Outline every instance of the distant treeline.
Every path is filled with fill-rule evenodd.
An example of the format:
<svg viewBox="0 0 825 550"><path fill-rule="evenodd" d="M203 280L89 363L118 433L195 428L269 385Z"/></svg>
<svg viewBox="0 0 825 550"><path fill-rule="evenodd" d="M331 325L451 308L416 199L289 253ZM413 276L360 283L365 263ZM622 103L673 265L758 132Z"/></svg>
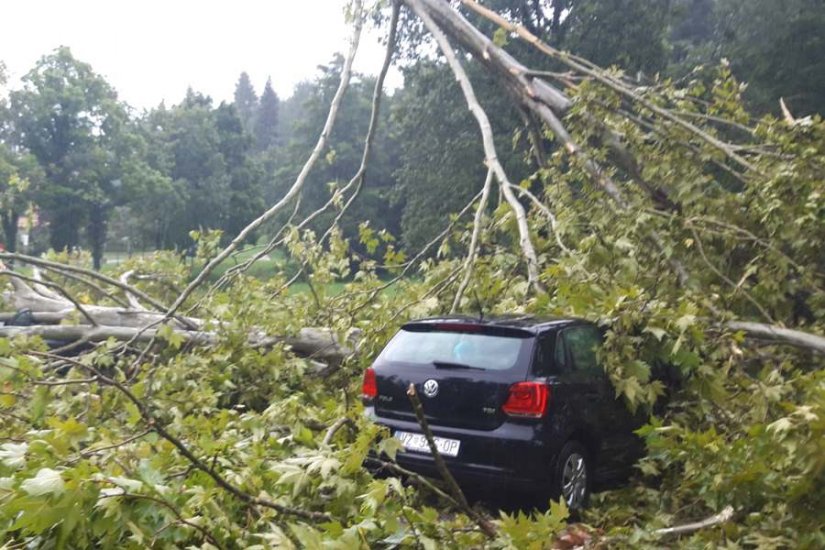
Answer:
<svg viewBox="0 0 825 550"><path fill-rule="evenodd" d="M60 48L42 58L0 104L0 210L5 248L15 249L20 218L36 211L46 231L34 232L28 251L89 247L98 265L108 241L140 248L189 248L191 230L211 228L233 235L290 186L318 137L337 83L342 60L338 55L311 80L298 85L290 98L281 102L268 80L259 97L247 73L240 74L233 101L219 103L191 89L181 103L136 113L119 100L114 89L88 65L76 59L68 48ZM615 65L648 85L666 77L704 83L704 68L728 61L737 77L748 84L746 96L754 113L778 111L781 96L796 117L825 112L825 4L820 0L519 0L491 0L485 3L554 44L605 66ZM365 185L341 226L347 236L358 236L357 223L367 219L373 229L387 229L409 248L421 247L443 228L447 216L471 200L484 178L483 155L476 128L454 80L440 60L417 54L426 38L407 13L396 58L404 73L404 87L385 97ZM308 180L299 208L315 211L358 170L371 107L375 78L359 74L346 95L327 152ZM503 160L515 179L533 171L525 161L531 144L521 129L521 118L484 74L469 68L479 95L493 119ZM560 71L527 45L499 33L495 37L536 70ZM327 227L332 215L318 217L315 228ZM497 33L487 22L475 21L482 28Z"/></svg>

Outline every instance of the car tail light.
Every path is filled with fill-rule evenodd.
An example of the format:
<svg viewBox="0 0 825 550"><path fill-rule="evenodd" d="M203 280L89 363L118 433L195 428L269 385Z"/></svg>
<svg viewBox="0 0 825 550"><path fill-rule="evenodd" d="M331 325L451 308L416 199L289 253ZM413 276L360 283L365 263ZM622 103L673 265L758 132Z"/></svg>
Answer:
<svg viewBox="0 0 825 550"><path fill-rule="evenodd" d="M550 389L546 384L537 382L522 382L511 385L509 389L509 395L506 401L502 407L503 412L511 416L538 418L543 416L546 411L550 396Z"/></svg>
<svg viewBox="0 0 825 550"><path fill-rule="evenodd" d="M372 400L378 395L376 376L373 368L367 368L364 373L362 388L362 398L366 400Z"/></svg>

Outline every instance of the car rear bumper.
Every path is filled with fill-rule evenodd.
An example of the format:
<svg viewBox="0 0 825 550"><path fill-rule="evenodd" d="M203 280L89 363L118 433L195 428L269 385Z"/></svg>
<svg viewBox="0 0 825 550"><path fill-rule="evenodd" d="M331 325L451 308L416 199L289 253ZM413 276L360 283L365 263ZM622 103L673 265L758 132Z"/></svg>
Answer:
<svg viewBox="0 0 825 550"><path fill-rule="evenodd" d="M490 488L519 491L530 491L545 490L549 485L554 446L546 444L543 432L544 426L540 423L514 423L506 422L494 430L486 431L438 426L431 426L434 436L461 440L459 452L456 457L443 456L449 471L464 488L480 490ZM427 453L408 451L398 452L396 459L400 466L429 477L440 478L432 456ZM372 408L367 408L367 414L371 420L387 428L393 433L397 430L421 433L420 425L414 422L375 416Z"/></svg>

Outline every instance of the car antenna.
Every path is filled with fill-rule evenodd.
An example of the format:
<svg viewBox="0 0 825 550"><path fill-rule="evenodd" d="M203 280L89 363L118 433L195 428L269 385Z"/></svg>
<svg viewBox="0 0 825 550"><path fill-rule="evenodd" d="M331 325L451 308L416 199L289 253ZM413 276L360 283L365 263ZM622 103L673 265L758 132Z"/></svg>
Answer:
<svg viewBox="0 0 825 550"><path fill-rule="evenodd" d="M474 288L473 292L476 300L476 305L478 309L479 317L479 321L483 321L484 319L484 313L482 304L480 299L476 290Z"/></svg>

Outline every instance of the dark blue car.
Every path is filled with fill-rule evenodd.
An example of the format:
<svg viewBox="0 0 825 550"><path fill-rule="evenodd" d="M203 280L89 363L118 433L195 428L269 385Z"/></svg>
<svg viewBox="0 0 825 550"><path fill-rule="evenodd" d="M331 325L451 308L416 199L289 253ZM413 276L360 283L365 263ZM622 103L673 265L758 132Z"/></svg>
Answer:
<svg viewBox="0 0 825 550"><path fill-rule="evenodd" d="M364 375L363 397L369 417L390 429L406 450L397 456L400 465L425 475L438 476L431 455L406 393L409 384L414 383L440 452L455 478L467 489L528 491L557 498L562 495L571 509L584 507L594 483L627 476L643 448L633 431L643 423L642 415L633 415L616 395L598 360L598 349L602 342L602 331L593 324L575 319L497 318L480 320L462 317L425 319L404 325Z"/></svg>

